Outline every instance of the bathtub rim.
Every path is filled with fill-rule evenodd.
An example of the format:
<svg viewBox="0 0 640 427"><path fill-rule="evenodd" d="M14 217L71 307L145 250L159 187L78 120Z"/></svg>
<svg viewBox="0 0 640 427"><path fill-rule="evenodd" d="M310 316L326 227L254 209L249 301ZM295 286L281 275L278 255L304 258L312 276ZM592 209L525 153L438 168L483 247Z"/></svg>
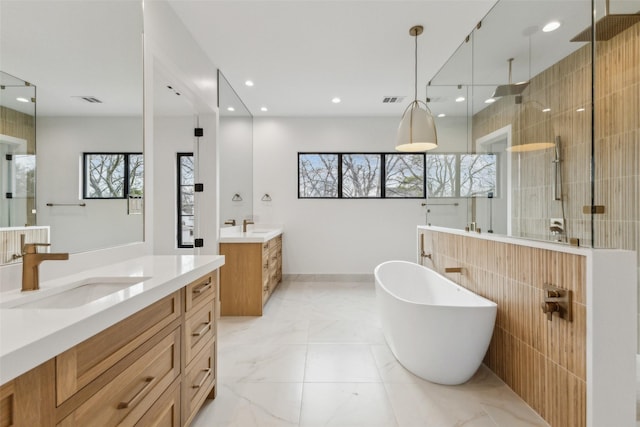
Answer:
<svg viewBox="0 0 640 427"><path fill-rule="evenodd" d="M439 307L453 309L474 309L497 308L497 303L486 298L476 293L453 281L435 270L420 264L414 262L402 260L388 260L377 265L374 270L374 277L375 283L384 289L384 291L394 298L405 303L418 306L435 307ZM395 293L390 291L379 279L378 270L386 264L393 264L391 263L409 264L431 272L448 282L457 287L462 291L467 293L487 303L484 305L461 305L441 304L425 303L408 300L399 296Z"/></svg>

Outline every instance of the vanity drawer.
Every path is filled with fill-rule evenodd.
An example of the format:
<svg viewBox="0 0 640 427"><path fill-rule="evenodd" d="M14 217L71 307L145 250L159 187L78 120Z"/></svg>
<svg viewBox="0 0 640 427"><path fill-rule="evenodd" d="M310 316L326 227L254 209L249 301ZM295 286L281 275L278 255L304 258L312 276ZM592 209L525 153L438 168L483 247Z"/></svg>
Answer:
<svg viewBox="0 0 640 427"><path fill-rule="evenodd" d="M150 408L158 398L180 374L180 328L176 328L144 354L138 358L112 380L60 422L58 426L62 427L81 426L97 426L104 427L120 425L134 425Z"/></svg>
<svg viewBox="0 0 640 427"><path fill-rule="evenodd" d="M211 340L215 334L216 329L214 305L213 300L185 319L184 335L185 357L185 365L188 365L196 354Z"/></svg>
<svg viewBox="0 0 640 427"><path fill-rule="evenodd" d="M132 315L113 326L75 346L56 357L56 377L57 405L60 405L88 384L113 366L124 357L165 327L180 317L181 313L181 292L177 291L169 296Z"/></svg>
<svg viewBox="0 0 640 427"><path fill-rule="evenodd" d="M216 368L215 364L216 342L214 337L193 360L186 370L183 385L183 399L182 403L183 425L188 425L191 421L207 396L215 385L216 379Z"/></svg>
<svg viewBox="0 0 640 427"><path fill-rule="evenodd" d="M181 406L180 391L180 380L175 380L174 382L135 425L137 427L176 427L180 426L180 410Z"/></svg>
<svg viewBox="0 0 640 427"><path fill-rule="evenodd" d="M15 426L16 411L15 404L16 399L14 383L12 381L0 387L0 427L8 427Z"/></svg>
<svg viewBox="0 0 640 427"><path fill-rule="evenodd" d="M207 301L214 299L216 295L216 291L217 277L216 272L211 272L186 286L185 305L185 310L187 313Z"/></svg>

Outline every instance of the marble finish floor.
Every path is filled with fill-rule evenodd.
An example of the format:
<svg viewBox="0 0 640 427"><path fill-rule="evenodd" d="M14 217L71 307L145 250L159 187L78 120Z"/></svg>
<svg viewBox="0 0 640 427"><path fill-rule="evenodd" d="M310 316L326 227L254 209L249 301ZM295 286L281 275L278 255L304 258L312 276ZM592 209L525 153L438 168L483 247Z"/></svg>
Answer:
<svg viewBox="0 0 640 427"><path fill-rule="evenodd" d="M266 305L264 317L222 317L218 326L218 393L216 399L205 403L192 425L196 427L313 426L356 427L450 427L457 426L492 427L545 426L549 425L484 365L469 382L460 386L444 386L430 383L411 374L397 362L385 343L376 309L373 281L350 282L344 281L299 281L294 278L281 283Z"/></svg>

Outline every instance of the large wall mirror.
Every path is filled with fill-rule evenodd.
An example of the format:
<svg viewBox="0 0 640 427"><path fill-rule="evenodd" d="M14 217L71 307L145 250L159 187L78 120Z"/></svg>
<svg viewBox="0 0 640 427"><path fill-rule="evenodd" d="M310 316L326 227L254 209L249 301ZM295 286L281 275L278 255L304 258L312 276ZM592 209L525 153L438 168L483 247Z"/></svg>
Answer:
<svg viewBox="0 0 640 427"><path fill-rule="evenodd" d="M15 149L26 139L24 154L35 155L35 192L31 191L29 178L21 179L15 165L8 174L17 196L9 200L4 189L0 199L1 227L18 226L50 226L51 251L78 252L142 241L143 235L143 73L143 21L141 1L60 1L56 0L38 1L3 0L0 4L0 47L1 55L0 70L37 88L37 95L22 105L35 107L35 114L16 109L9 102L14 96L3 90L2 108L35 118L35 143L23 136L9 135L14 131L3 122L1 150ZM3 165L3 190L8 184L7 167ZM29 163L25 156L21 163Z"/></svg>
<svg viewBox="0 0 640 427"><path fill-rule="evenodd" d="M253 116L221 72L218 72L219 101L219 135L220 177L220 218L223 224L232 222L241 223L245 219L251 219L253 215Z"/></svg>

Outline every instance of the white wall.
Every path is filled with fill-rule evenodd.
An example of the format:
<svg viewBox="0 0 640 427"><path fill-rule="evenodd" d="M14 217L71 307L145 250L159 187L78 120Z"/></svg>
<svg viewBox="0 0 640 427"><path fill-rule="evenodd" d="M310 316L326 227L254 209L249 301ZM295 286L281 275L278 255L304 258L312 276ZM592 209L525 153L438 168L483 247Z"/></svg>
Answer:
<svg viewBox="0 0 640 427"><path fill-rule="evenodd" d="M38 117L36 126L37 134L37 212L38 225L51 226L51 235L52 251L73 253L143 241L143 215L128 215L127 199L82 200L82 153L87 152L142 152L143 130L141 117ZM48 207L45 203L64 203L77 204L81 202L86 203L86 207L72 206L62 206Z"/></svg>
<svg viewBox="0 0 640 427"><path fill-rule="evenodd" d="M371 274L378 263L393 259L415 261L416 225L425 224L425 208L421 206L422 199L387 200L314 200L297 198L297 153L306 151L369 152L393 152L395 134L399 121L399 117L371 118L255 118L254 123L254 214L256 221L264 223L280 223L284 225L283 251L283 269L285 274ZM438 130L441 143L440 151L457 151L453 145L462 143L462 149L466 148L466 130L443 124ZM466 218L466 211L462 205L457 208L441 207L433 209L433 216ZM260 200L264 193L269 193L273 200L267 203Z"/></svg>
<svg viewBox="0 0 640 427"><path fill-rule="evenodd" d="M242 219L252 219L253 177L253 154L252 150L253 136L252 119L245 117L219 117L219 134L220 178L221 185L220 190L220 223L230 219L235 219L237 223L242 223ZM234 194L238 194L242 197L243 201L232 201Z"/></svg>

